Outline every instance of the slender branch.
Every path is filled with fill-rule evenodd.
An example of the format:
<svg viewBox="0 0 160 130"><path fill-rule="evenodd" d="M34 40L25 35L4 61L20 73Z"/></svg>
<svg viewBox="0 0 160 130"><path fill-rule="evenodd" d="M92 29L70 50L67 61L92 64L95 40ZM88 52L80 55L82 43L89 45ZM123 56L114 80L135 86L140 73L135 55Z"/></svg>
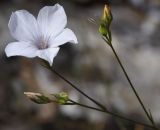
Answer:
<svg viewBox="0 0 160 130"><path fill-rule="evenodd" d="M132 123L133 123L137 124L142 125L149 128L155 129L155 127L144 123L133 120L128 118L115 113L108 111L102 110L98 108L93 107L79 103L72 100L70 100L73 104L78 105L82 107L87 108L101 112L108 114L120 119L128 121Z"/></svg>
<svg viewBox="0 0 160 130"><path fill-rule="evenodd" d="M92 98L82 91L76 86L71 82L64 77L54 69L52 69L52 68L47 66L47 68L45 65L46 68L53 72L63 80L73 87L75 89L80 93L91 101L104 110L107 111L107 108L94 99Z"/></svg>
<svg viewBox="0 0 160 130"><path fill-rule="evenodd" d="M156 128L155 124L151 117L150 116L150 115L147 110L140 97L138 94L138 93L135 88L130 79L122 63L119 57L114 48L112 44L110 44L110 46L119 64L123 72L131 87L139 102L146 115L151 122L154 127L154 128L158 130L158 128Z"/></svg>
<svg viewBox="0 0 160 130"><path fill-rule="evenodd" d="M89 106L79 103L78 103L74 101L69 99L70 103L66 104L67 105L79 105L79 106L95 110L101 112L114 116L114 117L128 121L132 123L139 124L149 128L155 129L155 127L141 122L136 121L120 115L109 111L102 105L90 97L82 91L79 89L73 84L61 75L56 71L49 66L50 67L46 66L43 66L45 67L56 74L58 76L62 79L69 84L79 92L86 97L96 104L96 105L100 107L101 109Z"/></svg>

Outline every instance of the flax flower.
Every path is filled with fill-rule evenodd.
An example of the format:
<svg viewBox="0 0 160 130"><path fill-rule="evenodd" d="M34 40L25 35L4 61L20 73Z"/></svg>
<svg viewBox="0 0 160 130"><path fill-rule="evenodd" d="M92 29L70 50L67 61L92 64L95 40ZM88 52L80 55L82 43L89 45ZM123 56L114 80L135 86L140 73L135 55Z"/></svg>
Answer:
<svg viewBox="0 0 160 130"><path fill-rule="evenodd" d="M12 14L8 24L11 35L17 40L17 42L13 42L8 44L5 49L5 50L7 57L14 56L24 56L29 58L38 57L43 59L49 62L50 65L52 65L54 57L56 56L60 48L59 46L64 44L68 42L74 43L78 43L75 35L71 29L65 28L67 23L67 18L64 10L63 7L58 4L57 4L53 6L46 6L42 8L39 12L37 19L31 14L28 11L24 10L20 10L13 13Z"/></svg>

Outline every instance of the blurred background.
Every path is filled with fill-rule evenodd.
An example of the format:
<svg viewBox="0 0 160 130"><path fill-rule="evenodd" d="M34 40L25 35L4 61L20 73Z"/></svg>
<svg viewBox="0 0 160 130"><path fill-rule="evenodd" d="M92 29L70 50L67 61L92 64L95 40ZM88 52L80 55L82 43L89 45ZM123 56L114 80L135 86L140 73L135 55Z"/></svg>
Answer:
<svg viewBox="0 0 160 130"><path fill-rule="evenodd" d="M113 44L119 55L129 75L147 108L150 109L157 124L160 124L160 0L95 0L59 0L58 3L64 7L68 17L68 27L72 29L77 36L79 43L78 45L68 43L62 46L60 51L54 61L53 67L68 79L89 95L102 103L111 111L124 115L129 118L139 121L149 123L146 117L129 86L113 54L108 46L104 42L98 32L98 28L103 8L105 3L110 3L114 19L112 26ZM7 58L4 52L5 46L10 42L15 41L10 35L8 27L8 23L11 13L16 10L25 9L37 16L39 9L46 5L53 5L58 1L50 0L1 0L0 3L0 85L0 130L86 130L147 130L147 128L114 118L106 114L83 108L76 106L59 106L55 104L39 105L32 102L25 97L23 93L27 91L49 93L55 93L63 91L67 91L73 100L94 106L96 106L81 95L70 86L58 77L39 65L36 59L29 59L22 57L17 57Z"/></svg>

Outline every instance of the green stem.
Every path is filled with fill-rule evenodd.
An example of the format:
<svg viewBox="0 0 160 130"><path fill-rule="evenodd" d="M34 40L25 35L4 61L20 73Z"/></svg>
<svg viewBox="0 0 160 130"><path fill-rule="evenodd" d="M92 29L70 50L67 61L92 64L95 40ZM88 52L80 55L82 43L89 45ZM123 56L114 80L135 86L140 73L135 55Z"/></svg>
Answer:
<svg viewBox="0 0 160 130"><path fill-rule="evenodd" d="M50 68L52 67L46 66L48 67L44 66L45 67L56 74L58 76L63 80L73 87L75 89L80 93L91 101L104 110L107 111L106 107L99 103L99 102L92 98L82 91L76 86L71 82L64 77L54 69Z"/></svg>
<svg viewBox="0 0 160 130"><path fill-rule="evenodd" d="M151 122L155 129L158 130L158 128L156 128L154 121L153 121L148 112L140 97L137 92L130 79L121 61L113 46L111 43L110 46L119 64L122 70L130 85L133 91L137 98L145 113L148 118Z"/></svg>
<svg viewBox="0 0 160 130"><path fill-rule="evenodd" d="M155 127L144 123L133 120L128 118L115 113L108 111L103 110L93 107L79 103L72 100L70 100L73 104L78 105L82 107L87 108L101 112L103 112L107 114L111 115L117 118L125 120L130 122L133 123L137 124L142 125L149 128L155 129Z"/></svg>
<svg viewBox="0 0 160 130"><path fill-rule="evenodd" d="M72 100L68 100L71 102L65 105L79 105L79 106L91 109L98 111L103 112L107 114L109 114L117 118L119 118L130 122L133 123L139 124L149 128L155 129L155 127L153 126L151 126L147 124L141 122L135 121L131 119L129 119L125 117L109 111L102 105L87 95L79 89L73 84L61 75L56 71L54 70L49 66L43 66L45 67L53 72L58 76L63 79L63 80L69 84L79 92L86 97L96 104L96 105L100 107L101 109L93 107L78 103Z"/></svg>

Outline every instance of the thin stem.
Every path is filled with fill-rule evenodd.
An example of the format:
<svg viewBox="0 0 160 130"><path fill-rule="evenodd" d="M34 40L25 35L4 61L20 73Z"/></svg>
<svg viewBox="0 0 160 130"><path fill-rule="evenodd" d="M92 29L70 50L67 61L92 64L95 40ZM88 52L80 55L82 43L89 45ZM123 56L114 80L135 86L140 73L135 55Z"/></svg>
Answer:
<svg viewBox="0 0 160 130"><path fill-rule="evenodd" d="M87 108L101 112L103 112L110 115L114 116L114 117L128 121L132 123L139 124L149 128L155 129L155 127L144 123L133 120L128 118L115 113L108 111L102 110L98 108L93 107L79 103L72 100L70 100L73 104L78 105L82 107Z"/></svg>
<svg viewBox="0 0 160 130"><path fill-rule="evenodd" d="M130 122L133 123L139 124L149 128L155 129L155 127L141 122L135 121L131 119L125 117L109 111L102 105L87 95L79 89L73 84L61 75L56 71L51 68L52 67L44 66L45 67L53 72L58 76L63 79L63 80L69 84L79 92L86 97L96 104L97 106L101 107L101 109L89 106L79 103L78 103L74 101L69 99L70 103L66 104L67 105L79 105L79 106L95 110L101 112L105 112L103 113L109 114L117 118L125 120Z"/></svg>
<svg viewBox="0 0 160 130"><path fill-rule="evenodd" d="M54 69L52 69L52 68L47 66L47 68L45 65L45 67L53 72L63 80L73 87L75 89L80 93L91 101L104 110L107 111L106 107L99 103L99 102L92 98L82 91L76 86L64 77Z"/></svg>
<svg viewBox="0 0 160 130"><path fill-rule="evenodd" d="M130 85L133 91L137 98L145 113L148 118L151 122L154 127L154 128L158 130L156 127L154 122L150 116L147 110L140 97L138 94L138 93L132 83L123 65L119 57L114 48L112 44L110 44L110 46L119 64L122 70Z"/></svg>
<svg viewBox="0 0 160 130"><path fill-rule="evenodd" d="M68 100L74 104L74 105L78 105L83 107L91 109L102 112L104 112L106 111L98 108L97 108L86 105L85 105L74 101L70 99Z"/></svg>

